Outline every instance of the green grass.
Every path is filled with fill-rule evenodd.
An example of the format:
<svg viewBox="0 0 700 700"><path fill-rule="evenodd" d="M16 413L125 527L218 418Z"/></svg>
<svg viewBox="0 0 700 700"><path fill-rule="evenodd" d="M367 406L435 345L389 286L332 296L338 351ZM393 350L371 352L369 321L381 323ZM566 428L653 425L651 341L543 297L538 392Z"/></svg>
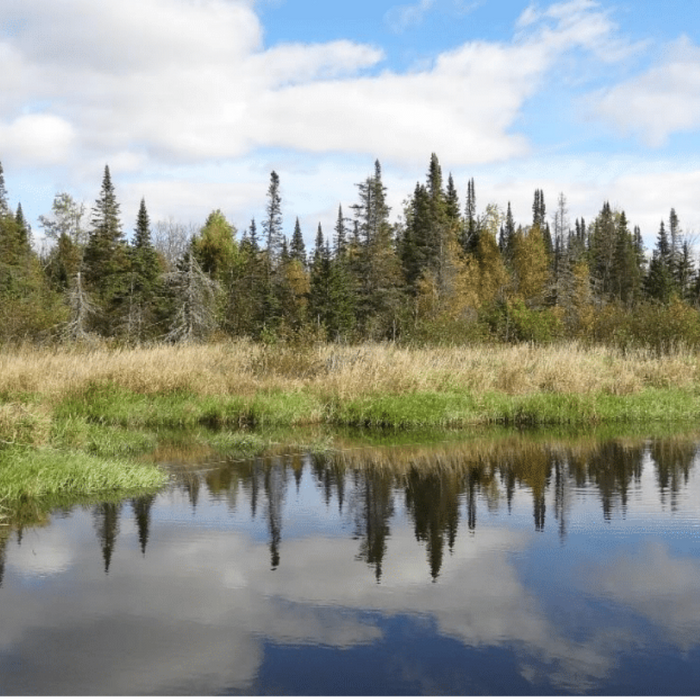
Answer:
<svg viewBox="0 0 700 700"><path fill-rule="evenodd" d="M493 392L477 397L464 393L418 393L401 396L369 396L337 404L331 410L329 421L334 425L376 428L460 428L472 425L498 424L520 426L587 425L637 423L641 424L696 421L700 418L700 396L695 393L676 389L646 389L636 394L619 397L603 393L589 395L548 393L543 392L524 395L511 395Z"/></svg>
<svg viewBox="0 0 700 700"><path fill-rule="evenodd" d="M646 388L636 393L619 396L601 392L591 394L542 392L514 395L503 392L491 392L480 395L455 391L396 394L373 394L344 400L334 397L323 399L310 391L284 392L261 392L249 397L197 395L191 393L177 392L165 395L140 394L111 385L95 386L63 400L55 410L54 421L82 445L90 442L90 428L84 436L79 421L87 421L88 425L113 426L132 430L187 429L202 427L218 429L265 428L317 425L412 429L423 428L456 428L480 424L500 424L526 426L547 425L592 425L607 423L691 421L700 418L700 393L683 389ZM126 453L139 451L139 439L124 432L125 439L135 442L135 449L127 449Z"/></svg>
<svg viewBox="0 0 700 700"><path fill-rule="evenodd" d="M324 406L321 400L308 393L260 392L251 397L229 396L198 396L194 393L179 391L166 394L141 394L111 384L91 386L87 389L66 397L56 408L56 417L66 419L79 416L93 423L135 428L193 428L201 426L212 428L285 426L308 424L322 422L324 415Z"/></svg>
<svg viewBox="0 0 700 700"><path fill-rule="evenodd" d="M111 384L95 384L50 403L34 396L0 404L0 504L17 499L39 498L53 494L93 495L133 489L156 488L165 480L163 472L154 466L134 462L135 457L153 452L163 441L166 432L186 430L200 445L231 456L254 456L272 448L274 431L296 431L286 440L308 450L328 450L329 439L321 433L305 441L302 432L344 428L413 431L456 429L490 425L544 427L640 426L649 431L655 426L697 423L700 418L700 389L648 388L621 396L601 391L586 394L537 391L521 395L492 391L479 394L456 390L366 394L345 400L307 388L293 391L265 390L250 396L213 396L181 391L159 394L140 393ZM249 431L264 429L264 434Z"/></svg>
<svg viewBox="0 0 700 700"><path fill-rule="evenodd" d="M167 477L163 471L153 465L140 464L124 460L100 458L78 451L59 451L48 448L10 448L0 451L0 499L4 504L68 494L76 496L92 496L117 492L134 492L157 489L165 483Z"/></svg>

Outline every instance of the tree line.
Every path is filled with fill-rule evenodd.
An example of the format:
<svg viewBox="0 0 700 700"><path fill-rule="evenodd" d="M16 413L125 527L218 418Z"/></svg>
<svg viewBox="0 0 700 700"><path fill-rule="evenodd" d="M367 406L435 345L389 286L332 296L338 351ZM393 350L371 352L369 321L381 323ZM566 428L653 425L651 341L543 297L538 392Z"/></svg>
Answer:
<svg viewBox="0 0 700 700"><path fill-rule="evenodd" d="M0 341L105 338L124 343L175 342L244 336L268 342L280 339L339 341L394 340L405 342L548 341L559 339L578 339L622 345L651 344L662 350L676 343L700 344L700 274L674 208L661 222L654 248L646 252L639 226L631 228L625 213L604 202L594 221L570 220L565 196L560 194L549 217L542 189L534 191L531 221L515 222L509 202L504 210L493 203L478 211L474 179L469 180L463 206L451 174L445 179L437 156L432 154L424 181L417 184L392 222L379 160L370 176L356 186L355 201L346 213L340 204L333 231L327 235L319 222L312 251L308 254L298 217L290 235L285 234L280 177L271 172L264 217L258 224L253 218L240 234L217 208L200 228L169 221L151 225L145 201L141 200L132 236L127 239L109 166L105 166L100 193L89 213L65 191L55 196L51 214L38 220L51 248L39 254L32 245L32 232L20 205L11 209L0 164Z"/></svg>

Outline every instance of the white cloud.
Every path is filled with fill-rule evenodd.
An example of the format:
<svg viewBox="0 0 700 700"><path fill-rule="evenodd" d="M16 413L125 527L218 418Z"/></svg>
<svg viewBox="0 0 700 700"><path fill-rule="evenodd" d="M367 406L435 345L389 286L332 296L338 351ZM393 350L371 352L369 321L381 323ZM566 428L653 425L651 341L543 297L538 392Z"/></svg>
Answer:
<svg viewBox="0 0 700 700"><path fill-rule="evenodd" d="M365 74L378 67L384 55L378 48L344 41L313 45L286 44L264 49L260 24L250 2L215 0L128 0L102 8L87 0L71 0L60 5L46 0L31 3L9 0L0 8L0 20L23 22L20 30L0 43L1 76L11 67L26 103L46 104L46 113L69 124L77 136L73 156L82 160L97 155L102 162L123 151L140 154L155 162L191 162L238 158L261 147L281 147L304 151L360 152L383 159L423 162L431 151L450 152L457 163L480 163L521 155L527 151L526 138L511 131L524 102L535 94L558 55L574 46L597 51L609 43L612 26L592 3L579 1L558 6L543 15L547 26L534 25L513 43L472 42L438 56L433 66L418 72ZM17 120L17 104L0 105L0 119ZM432 3L425 1L408 9L425 13Z"/></svg>
<svg viewBox="0 0 700 700"><path fill-rule="evenodd" d="M594 95L595 113L625 134L635 134L641 136L648 145L655 147L663 145L672 133L697 129L700 125L700 48L691 43L686 36L669 45L662 61L641 75Z"/></svg>
<svg viewBox="0 0 700 700"><path fill-rule="evenodd" d="M12 158L36 165L53 164L65 161L68 156L75 141L75 135L73 127L63 118L49 114L27 114L19 117L9 123L0 123L0 142L3 152Z"/></svg>
<svg viewBox="0 0 700 700"><path fill-rule="evenodd" d="M632 554L625 552L608 564L594 567L585 573L585 581L589 590L633 609L659 627L673 644L687 652L700 642L700 566L696 560L672 555L664 543L648 543L639 551Z"/></svg>

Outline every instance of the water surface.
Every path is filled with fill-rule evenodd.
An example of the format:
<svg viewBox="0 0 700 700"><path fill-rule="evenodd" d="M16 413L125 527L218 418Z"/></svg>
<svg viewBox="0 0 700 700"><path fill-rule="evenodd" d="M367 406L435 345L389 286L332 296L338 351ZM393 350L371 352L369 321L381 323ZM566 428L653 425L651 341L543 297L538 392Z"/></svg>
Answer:
<svg viewBox="0 0 700 700"><path fill-rule="evenodd" d="M26 524L0 529L0 692L6 694L516 694L696 694L700 685L700 482L695 439L560 439L514 435L505 439L375 448L356 446L323 456L282 454L251 461L169 459L172 483L158 494L109 503L67 506Z"/></svg>

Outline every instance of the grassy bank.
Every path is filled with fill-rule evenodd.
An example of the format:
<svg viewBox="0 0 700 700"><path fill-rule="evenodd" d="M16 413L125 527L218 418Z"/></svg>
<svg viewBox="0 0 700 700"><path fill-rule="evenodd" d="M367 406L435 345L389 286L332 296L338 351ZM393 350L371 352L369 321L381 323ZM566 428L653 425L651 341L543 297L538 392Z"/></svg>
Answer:
<svg viewBox="0 0 700 700"><path fill-rule="evenodd" d="M3 502L11 504L32 499L40 499L69 494L76 496L102 495L117 492L133 493L161 487L166 479L165 473L145 464L139 464L121 459L104 459L76 450L59 451L49 448L29 449L16 447L0 451L0 492Z"/></svg>
<svg viewBox="0 0 700 700"><path fill-rule="evenodd" d="M287 347L268 347L243 341L213 345L84 351L77 349L2 351L0 359L0 440L16 444L57 444L84 448L107 440L103 429L111 426L133 431L204 427L229 428L315 425L387 427L461 427L480 424L549 425L686 421L700 418L700 355L678 352L662 357L642 351L624 354L607 348L586 349L576 344L538 348L531 346L491 346L410 350L390 345ZM145 438L125 432L113 435L116 442L132 441L136 453Z"/></svg>
<svg viewBox="0 0 700 700"><path fill-rule="evenodd" d="M99 494L124 489L156 488L164 474L153 466L133 464L133 456L156 450L168 429L200 431L202 443L228 453L253 454L265 450L270 441L243 429L313 426L391 428L395 429L456 428L493 424L527 426L655 425L700 419L700 356L692 352L677 352L662 357L646 352L623 353L607 348L585 348L576 344L538 348L531 346L491 346L410 350L392 345L273 347L241 341L221 344L115 350L68 348L38 349L30 347L0 350L0 500L30 498L52 493Z"/></svg>

